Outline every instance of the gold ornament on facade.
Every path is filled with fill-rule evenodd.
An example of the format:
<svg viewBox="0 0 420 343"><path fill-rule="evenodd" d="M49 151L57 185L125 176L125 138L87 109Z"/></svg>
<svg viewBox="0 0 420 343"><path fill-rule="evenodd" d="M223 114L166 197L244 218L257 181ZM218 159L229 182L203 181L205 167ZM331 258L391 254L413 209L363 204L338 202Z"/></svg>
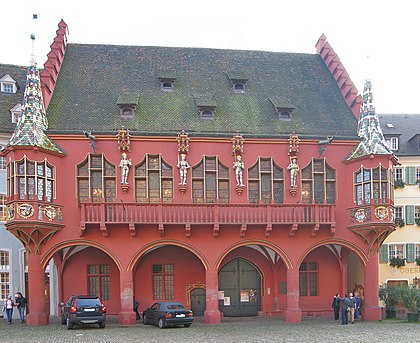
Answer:
<svg viewBox="0 0 420 343"><path fill-rule="evenodd" d="M233 163L233 168L235 172L236 185L235 190L238 195L242 194L245 187L243 180L243 176L245 167L244 163L242 159L242 155L244 151L244 138L237 132L235 136L231 139L232 145L232 154L235 159Z"/></svg>
<svg viewBox="0 0 420 343"><path fill-rule="evenodd" d="M374 213L376 218L382 221L388 217L389 212L387 207L383 206L379 206L375 208Z"/></svg>
<svg viewBox="0 0 420 343"><path fill-rule="evenodd" d="M32 217L34 214L34 208L32 205L25 203L23 203L18 205L17 212L19 216L25 219Z"/></svg>
<svg viewBox="0 0 420 343"><path fill-rule="evenodd" d="M290 176L290 187L289 191L292 196L296 195L298 191L297 181L300 169L298 162L299 145L300 141L298 135L294 132L289 135L289 148L288 153L290 161L289 166L288 164L287 170L289 170Z"/></svg>
<svg viewBox="0 0 420 343"><path fill-rule="evenodd" d="M190 166L186 158L189 151L189 142L190 140L187 133L186 134L183 129L182 132L177 136L178 150L178 158L177 167L179 170L179 176L180 180L178 186L178 188L181 193L185 193L187 189L187 177L188 169L190 169Z"/></svg>
<svg viewBox="0 0 420 343"><path fill-rule="evenodd" d="M129 130L126 130L123 125L119 130L117 135L118 141L118 150L124 152L130 152L131 138L131 134L130 136Z"/></svg>

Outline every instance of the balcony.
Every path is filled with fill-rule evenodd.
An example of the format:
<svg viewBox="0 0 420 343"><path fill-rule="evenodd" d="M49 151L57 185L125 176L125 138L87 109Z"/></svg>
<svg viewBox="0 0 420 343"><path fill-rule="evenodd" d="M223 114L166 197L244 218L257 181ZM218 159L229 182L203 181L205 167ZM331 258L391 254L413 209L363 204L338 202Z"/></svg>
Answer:
<svg viewBox="0 0 420 343"><path fill-rule="evenodd" d="M312 225L312 235L316 235L322 225L329 226L332 235L335 230L335 205L327 204L243 204L200 204L126 203L80 203L81 215L80 234L83 235L87 225L98 224L103 234L107 236L109 227L116 224L127 224L132 235L136 235L135 224L156 224L162 236L164 232L164 225L181 224L185 226L187 237L191 232L191 225L213 225L213 235L217 238L220 225L241 225L240 235L244 237L248 225L265 225L265 235L270 236L273 225L282 225L291 227L289 233L292 237L301 225Z"/></svg>

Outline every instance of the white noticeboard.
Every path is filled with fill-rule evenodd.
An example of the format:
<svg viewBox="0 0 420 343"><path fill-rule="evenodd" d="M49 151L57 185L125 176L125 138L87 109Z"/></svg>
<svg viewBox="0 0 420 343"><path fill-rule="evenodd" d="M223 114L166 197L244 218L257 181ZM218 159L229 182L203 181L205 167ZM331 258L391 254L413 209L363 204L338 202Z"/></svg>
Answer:
<svg viewBox="0 0 420 343"><path fill-rule="evenodd" d="M224 306L230 306L230 297L224 297Z"/></svg>
<svg viewBox="0 0 420 343"><path fill-rule="evenodd" d="M218 299L220 300L224 300L225 296L224 295L224 291L218 291Z"/></svg>

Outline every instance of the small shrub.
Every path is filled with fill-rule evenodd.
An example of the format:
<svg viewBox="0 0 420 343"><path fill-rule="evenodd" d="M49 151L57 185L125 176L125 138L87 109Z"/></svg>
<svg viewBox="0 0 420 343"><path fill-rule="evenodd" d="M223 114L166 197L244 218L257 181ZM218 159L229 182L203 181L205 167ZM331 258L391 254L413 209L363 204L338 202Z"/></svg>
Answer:
<svg viewBox="0 0 420 343"><path fill-rule="evenodd" d="M405 186L405 182L401 179L397 179L395 180L394 181L394 188L404 188Z"/></svg>
<svg viewBox="0 0 420 343"><path fill-rule="evenodd" d="M395 219L395 224L400 227L404 227L405 226L405 222L404 219L398 217L396 218Z"/></svg>
<svg viewBox="0 0 420 343"><path fill-rule="evenodd" d="M391 258L389 263L390 265L390 266L398 268L401 267L405 266L405 259L397 257L392 257L394 258Z"/></svg>

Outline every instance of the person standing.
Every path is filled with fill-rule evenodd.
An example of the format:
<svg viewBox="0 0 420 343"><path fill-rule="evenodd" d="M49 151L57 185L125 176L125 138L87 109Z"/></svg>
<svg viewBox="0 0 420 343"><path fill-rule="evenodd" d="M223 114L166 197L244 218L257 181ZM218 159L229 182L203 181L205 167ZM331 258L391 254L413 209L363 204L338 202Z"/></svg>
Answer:
<svg viewBox="0 0 420 343"><path fill-rule="evenodd" d="M27 298L23 296L21 292L17 292L16 294L16 298L15 300L16 306L19 312L21 323L24 323L25 319L26 309L26 307L28 303Z"/></svg>
<svg viewBox="0 0 420 343"><path fill-rule="evenodd" d="M360 297L359 293L355 293L356 308L355 313L355 319L361 319L361 313L362 299Z"/></svg>
<svg viewBox="0 0 420 343"><path fill-rule="evenodd" d="M353 324L354 324L356 304L356 301L354 297L353 298L353 293L350 293L349 296L349 316L348 320Z"/></svg>
<svg viewBox="0 0 420 343"><path fill-rule="evenodd" d="M10 323L11 325L12 321L13 308L15 305L12 299L12 295L9 295L5 303L4 304L4 311L6 311L8 322L9 325Z"/></svg>
<svg viewBox="0 0 420 343"><path fill-rule="evenodd" d="M341 325L347 325L348 323L348 314L350 302L349 295L347 294L346 293L344 298L339 298L342 308L342 316Z"/></svg>
<svg viewBox="0 0 420 343"><path fill-rule="evenodd" d="M136 320L142 319L141 318L141 317L138 311L139 303L133 296L133 309L136 314Z"/></svg>
<svg viewBox="0 0 420 343"><path fill-rule="evenodd" d="M332 306L332 307L334 311L334 319L337 320L339 319L339 312L340 306L339 293L338 293L333 297Z"/></svg>

